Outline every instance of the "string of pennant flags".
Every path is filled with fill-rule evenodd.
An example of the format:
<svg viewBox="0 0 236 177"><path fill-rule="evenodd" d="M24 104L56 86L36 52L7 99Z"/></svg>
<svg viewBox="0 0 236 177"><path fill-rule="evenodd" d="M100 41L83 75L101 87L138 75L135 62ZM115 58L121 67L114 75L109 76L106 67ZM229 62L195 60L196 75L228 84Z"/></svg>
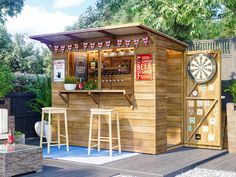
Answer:
<svg viewBox="0 0 236 177"><path fill-rule="evenodd" d="M93 43L91 42L83 42L82 45L78 44L78 43L67 45L49 45L49 48L55 52L60 52L58 51L65 52L66 48L68 51L72 51L74 48L75 50L84 49L84 50L89 49L94 50L96 46L100 51L103 47L108 48L112 47L111 46L111 40L107 40L109 41ZM145 46L147 46L149 41L149 38L147 37L145 37L141 39L127 40L117 39L116 42L115 46L117 47L121 47L123 43L126 47L130 47L131 43L132 40L135 48L136 47L137 48L140 44L141 40Z"/></svg>

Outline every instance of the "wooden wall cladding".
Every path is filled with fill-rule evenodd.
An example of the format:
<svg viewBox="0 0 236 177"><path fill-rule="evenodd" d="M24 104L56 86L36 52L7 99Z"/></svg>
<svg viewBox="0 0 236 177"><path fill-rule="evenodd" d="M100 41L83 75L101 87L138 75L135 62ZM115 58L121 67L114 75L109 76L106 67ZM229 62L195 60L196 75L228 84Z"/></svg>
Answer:
<svg viewBox="0 0 236 177"><path fill-rule="evenodd" d="M134 110L131 109L129 104L122 94L108 93L101 94L100 99L101 100L100 105L103 108L116 108L120 111L121 138L122 150L156 154L155 137L155 80L147 81L134 81L134 93L133 97L134 101ZM89 109L97 106L89 96L85 93L80 93L78 94L70 94L70 101L68 111L69 140L71 145L88 146L89 115ZM66 106L58 95L58 90L63 90L63 83L53 83L52 88L52 102L53 106ZM136 54L141 53L155 53L155 48L152 44L147 47L140 47L134 51ZM107 137L108 134L108 128L106 118L104 118L103 121L102 134ZM65 54L54 54L53 59L60 59L68 56ZM153 64L153 78L155 78L155 64ZM108 147L106 143L101 145L106 148ZM114 126L114 135L116 134L116 130ZM136 74L134 70L132 70L132 74ZM96 121L94 124L95 130L96 128ZM96 129L93 134L96 136Z"/></svg>
<svg viewBox="0 0 236 177"><path fill-rule="evenodd" d="M183 60L183 56L184 56L183 52L180 52L172 50L167 50L167 138L168 146L176 145L182 143L183 130L183 103L184 105L183 90L184 81L183 74L183 64L184 64Z"/></svg>

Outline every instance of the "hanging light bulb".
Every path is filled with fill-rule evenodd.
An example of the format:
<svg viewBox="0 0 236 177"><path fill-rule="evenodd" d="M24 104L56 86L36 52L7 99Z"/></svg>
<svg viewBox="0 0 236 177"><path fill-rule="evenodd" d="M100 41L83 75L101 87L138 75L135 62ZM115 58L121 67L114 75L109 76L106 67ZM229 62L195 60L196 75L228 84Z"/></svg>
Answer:
<svg viewBox="0 0 236 177"><path fill-rule="evenodd" d="M116 56L116 54L113 50L111 53L111 56Z"/></svg>
<svg viewBox="0 0 236 177"><path fill-rule="evenodd" d="M124 56L125 54L126 53L122 50L120 50L118 54L120 56Z"/></svg>
<svg viewBox="0 0 236 177"><path fill-rule="evenodd" d="M103 56L106 57L108 56L108 54L105 50Z"/></svg>

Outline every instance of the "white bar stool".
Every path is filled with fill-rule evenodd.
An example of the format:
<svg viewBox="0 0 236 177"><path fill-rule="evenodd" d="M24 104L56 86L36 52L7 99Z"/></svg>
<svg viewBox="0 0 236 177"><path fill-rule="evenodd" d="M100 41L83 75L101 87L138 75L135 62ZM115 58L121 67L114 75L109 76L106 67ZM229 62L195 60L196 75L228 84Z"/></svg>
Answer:
<svg viewBox="0 0 236 177"><path fill-rule="evenodd" d="M42 120L41 128L40 145L41 148L43 143L47 143L47 152L50 153L50 146L52 146L51 143L57 143L59 150L61 145L66 145L67 147L67 151L69 151L69 143L68 134L67 117L67 108L55 107L46 107L42 108L42 117L41 122ZM51 139L51 120L52 114L57 114L57 124L58 130L57 128L58 141L56 141L52 142ZM43 127L44 118L45 114L48 114L48 133L47 142L43 142L43 131L44 125ZM60 125L59 114L64 114L65 131L65 135L60 134ZM61 144L60 137L64 137L66 140L66 144Z"/></svg>
<svg viewBox="0 0 236 177"><path fill-rule="evenodd" d="M90 109L90 123L89 134L88 151L88 155L90 155L90 153L91 147L98 147L98 152L100 152L100 141L109 142L110 156L112 156L112 151L114 148L118 148L119 149L119 153L121 153L121 149L120 134L119 116L119 112L117 110L113 109L91 108L93 109ZM109 121L109 136L107 137L101 137L101 115L108 115ZM98 115L98 138L96 139L92 139L93 121L94 115ZM113 138L112 135L112 114L116 114L117 133L117 138ZM112 140L115 139L118 141L118 146L116 146L112 147ZM91 143L93 141L97 141L97 144L91 146Z"/></svg>

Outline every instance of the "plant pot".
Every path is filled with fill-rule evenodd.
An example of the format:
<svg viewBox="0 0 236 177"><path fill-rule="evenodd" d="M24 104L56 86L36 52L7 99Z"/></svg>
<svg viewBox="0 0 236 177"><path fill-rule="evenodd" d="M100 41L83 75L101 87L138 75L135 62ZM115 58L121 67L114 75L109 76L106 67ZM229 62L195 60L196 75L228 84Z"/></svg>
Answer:
<svg viewBox="0 0 236 177"><path fill-rule="evenodd" d="M78 84L64 84L65 91L66 90L75 90L77 85Z"/></svg>
<svg viewBox="0 0 236 177"><path fill-rule="evenodd" d="M226 108L227 106L227 125L228 141L228 147L229 153L236 153L236 104L234 103L227 103Z"/></svg>
<svg viewBox="0 0 236 177"><path fill-rule="evenodd" d="M14 137L15 141L14 139L15 144L25 144L25 134L21 134L23 135L18 135Z"/></svg>
<svg viewBox="0 0 236 177"><path fill-rule="evenodd" d="M47 121L44 121L43 124L44 127L43 128L44 132L43 130L43 137L47 139L48 141L48 126L49 126ZM36 133L40 138L41 134L41 126L42 122L40 121L39 121L35 123L35 131ZM52 127L51 125L51 129L50 136L51 138L50 139L52 140Z"/></svg>

